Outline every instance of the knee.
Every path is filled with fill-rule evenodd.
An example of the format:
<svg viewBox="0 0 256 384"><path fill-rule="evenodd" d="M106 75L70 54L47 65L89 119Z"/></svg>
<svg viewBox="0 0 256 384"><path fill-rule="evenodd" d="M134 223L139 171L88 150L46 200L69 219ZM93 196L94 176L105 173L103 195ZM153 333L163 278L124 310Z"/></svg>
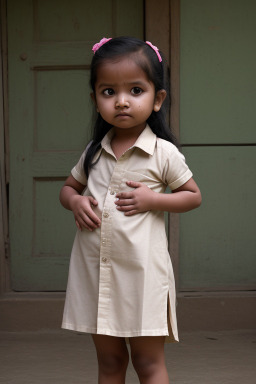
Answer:
<svg viewBox="0 0 256 384"><path fill-rule="evenodd" d="M128 353L123 355L109 354L99 354L98 357L99 370L104 374L107 375L111 375L126 371L128 365L129 359Z"/></svg>
<svg viewBox="0 0 256 384"><path fill-rule="evenodd" d="M142 355L138 354L136 354L132 356L132 361L134 368L137 373L139 377L151 377L157 371L159 364L159 363L155 358Z"/></svg>

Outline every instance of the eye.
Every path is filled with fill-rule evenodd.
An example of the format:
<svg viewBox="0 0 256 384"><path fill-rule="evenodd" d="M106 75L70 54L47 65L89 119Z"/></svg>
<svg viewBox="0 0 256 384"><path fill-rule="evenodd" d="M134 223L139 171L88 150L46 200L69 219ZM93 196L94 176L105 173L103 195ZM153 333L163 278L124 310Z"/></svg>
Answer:
<svg viewBox="0 0 256 384"><path fill-rule="evenodd" d="M139 95L144 92L143 91L140 87L139 87L133 87L131 91L132 94L135 95Z"/></svg>
<svg viewBox="0 0 256 384"><path fill-rule="evenodd" d="M114 95L114 90L110 88L106 89L103 91L104 96L105 95L110 96Z"/></svg>

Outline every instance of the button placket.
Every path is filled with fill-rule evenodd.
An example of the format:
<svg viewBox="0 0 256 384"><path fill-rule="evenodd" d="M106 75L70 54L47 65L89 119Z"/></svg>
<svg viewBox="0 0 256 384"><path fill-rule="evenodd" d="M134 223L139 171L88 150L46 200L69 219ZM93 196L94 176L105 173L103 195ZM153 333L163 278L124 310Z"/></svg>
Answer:
<svg viewBox="0 0 256 384"><path fill-rule="evenodd" d="M119 189L121 179L124 171L117 164L113 171L103 208L102 216L101 233L100 262L100 271L99 292L98 311L97 326L98 330L105 330L108 326L108 320L109 302L111 299L110 295L112 282L111 277L111 272L112 264L111 266L112 244L112 221L114 217L116 211L114 202L115 200L115 196Z"/></svg>

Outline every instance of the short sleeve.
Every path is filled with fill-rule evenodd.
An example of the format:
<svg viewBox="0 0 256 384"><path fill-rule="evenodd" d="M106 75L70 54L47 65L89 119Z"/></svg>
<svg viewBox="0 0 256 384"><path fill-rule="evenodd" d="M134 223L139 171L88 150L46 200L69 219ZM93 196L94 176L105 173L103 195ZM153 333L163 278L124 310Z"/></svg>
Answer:
<svg viewBox="0 0 256 384"><path fill-rule="evenodd" d="M81 156L78 162L73 168L71 171L72 176L79 182L84 185L87 185L87 178L85 174L84 167L84 162L87 151L90 146L92 142L89 142L89 143L84 151Z"/></svg>
<svg viewBox="0 0 256 384"><path fill-rule="evenodd" d="M164 178L166 183L170 188L171 190L175 190L187 182L193 175L191 171L186 163L184 155L172 144L168 143L169 145L164 148Z"/></svg>
<svg viewBox="0 0 256 384"><path fill-rule="evenodd" d="M87 179L84 170L84 161L86 153L86 151L84 151L81 156L77 164L72 168L71 173L74 178L79 182L84 185L87 185Z"/></svg>

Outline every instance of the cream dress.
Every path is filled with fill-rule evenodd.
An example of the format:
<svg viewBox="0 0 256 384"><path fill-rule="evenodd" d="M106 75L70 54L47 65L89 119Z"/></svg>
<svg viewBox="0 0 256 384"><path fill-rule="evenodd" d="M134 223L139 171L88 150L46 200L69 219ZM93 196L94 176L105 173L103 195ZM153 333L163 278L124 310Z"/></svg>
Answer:
<svg viewBox="0 0 256 384"><path fill-rule="evenodd" d="M113 134L112 128L102 141L102 147L96 156L99 162L92 168L87 182L83 169L84 153L75 167L71 171L74 178L86 186L83 195L92 196L99 202L95 211L102 221L101 227L91 232L85 229L76 233L71 256L68 283L62 327L70 330L123 337L169 335L171 341L178 341L176 314L175 284L172 266L168 250L165 228L164 213L159 211L150 211L130 216L126 216L115 208L116 192L132 190L126 185L126 181L136 181L144 183L155 192L163 193L168 185L172 189L176 189L188 181L192 176L183 156L172 143L156 137L148 125L141 134L132 148L128 150L117 160L110 145Z"/></svg>

